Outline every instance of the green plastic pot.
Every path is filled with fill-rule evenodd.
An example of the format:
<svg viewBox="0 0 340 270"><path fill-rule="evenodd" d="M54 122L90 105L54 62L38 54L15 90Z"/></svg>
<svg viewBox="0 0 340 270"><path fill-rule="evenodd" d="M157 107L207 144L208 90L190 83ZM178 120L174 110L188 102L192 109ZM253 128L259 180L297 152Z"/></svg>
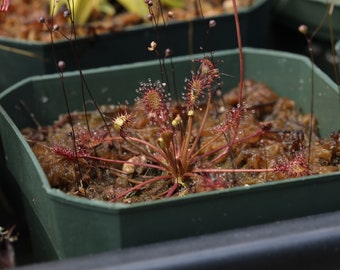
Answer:
<svg viewBox="0 0 340 270"><path fill-rule="evenodd" d="M310 31L314 31L319 25L324 15L327 10L327 4L333 0L328 1L322 0L274 0L275 4L273 9L274 13L274 18L281 23L298 31L298 27L302 24L308 25ZM334 2L334 7L332 16L332 20L333 32L336 39L340 39L340 2L336 0ZM327 17L316 36L321 39L330 40L330 32L329 25Z"/></svg>
<svg viewBox="0 0 340 270"><path fill-rule="evenodd" d="M16 184L22 191L26 214L35 250L41 259L55 259L96 253L104 251L141 245L149 243L205 234L213 232L303 216L340 209L340 188L339 173L314 176L218 191L131 205L90 200L68 195L57 189L51 188L45 175L35 156L19 131L22 127L35 126L31 118L19 104L22 99L42 125L50 123L66 110L61 92L61 83L58 75L47 75L28 78L4 91L0 96L0 128L7 166L13 177ZM245 77L265 82L279 94L294 99L301 110L308 112L310 107L311 65L309 59L298 55L276 51L244 48L245 66ZM138 63L88 70L84 72L88 83L99 103L118 102L133 99L140 81L160 79L158 61ZM321 136L326 136L340 126L340 109L337 88L333 81L320 70L315 67L315 111L320 123ZM223 60L220 64L220 70L232 76L223 76L225 90L236 86L239 80L238 51L234 50L215 52L215 58ZM65 73L65 83L71 103L71 110L81 109L80 81L77 72ZM178 87L183 83L184 77L190 75L191 57L175 57L174 62ZM4 185L8 184L5 179L1 179ZM19 198L20 194L11 194ZM201 53L194 58L202 57Z"/></svg>
<svg viewBox="0 0 340 270"><path fill-rule="evenodd" d="M211 31L211 35L208 39L206 33L209 19L197 19L190 22L178 22L170 23L165 31L161 26L157 34L150 25L142 25L128 28L124 31L77 39L76 45L78 50L81 67L85 69L141 61L157 59L155 54L148 52L147 48L152 40L156 40L158 44L165 44L173 49L173 55L178 56L201 52L203 46L203 51L226 49L237 47L234 18L232 14L216 16L217 27ZM55 58L50 43L31 42L0 37L0 45L13 49L11 51L0 49L0 91L25 78L34 75L43 75L57 72L54 59L63 60L67 63L67 70L71 71L77 69L77 63L74 59L68 40L56 42L54 47L56 54ZM255 47L265 47L267 43L267 35L269 28L271 0L256 0L251 7L238 10L244 45ZM19 50L32 53L38 57L31 57L14 51Z"/></svg>

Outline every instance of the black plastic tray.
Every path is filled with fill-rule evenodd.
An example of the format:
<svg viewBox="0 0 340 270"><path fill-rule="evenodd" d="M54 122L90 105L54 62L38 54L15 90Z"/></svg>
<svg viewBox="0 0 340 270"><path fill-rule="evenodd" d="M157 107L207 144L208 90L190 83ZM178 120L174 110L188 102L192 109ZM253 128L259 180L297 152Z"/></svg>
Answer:
<svg viewBox="0 0 340 270"><path fill-rule="evenodd" d="M51 269L55 270L64 269L80 269L84 270L95 269L186 269L307 269L340 269L340 211L335 212L278 222L196 237L116 251L97 255L38 264L34 264L17 268L24 270L30 270Z"/></svg>

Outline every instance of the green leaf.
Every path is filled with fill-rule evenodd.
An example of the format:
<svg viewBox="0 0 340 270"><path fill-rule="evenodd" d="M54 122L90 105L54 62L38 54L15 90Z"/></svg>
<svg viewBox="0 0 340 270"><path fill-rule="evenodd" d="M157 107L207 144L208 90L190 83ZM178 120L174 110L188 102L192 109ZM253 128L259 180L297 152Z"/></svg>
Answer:
<svg viewBox="0 0 340 270"><path fill-rule="evenodd" d="M137 14L142 18L146 18L148 14L149 13L147 4L142 0L117 0L126 10ZM177 8L181 8L185 6L185 0L162 0L160 4L170 7Z"/></svg>
<svg viewBox="0 0 340 270"><path fill-rule="evenodd" d="M143 0L117 0L126 10L137 14L141 17L145 19L148 14L148 7Z"/></svg>
<svg viewBox="0 0 340 270"><path fill-rule="evenodd" d="M104 12L110 15L114 15L115 11L114 7L106 0L90 0L92 1L84 0L60 0L57 2L54 0L50 0L50 13L57 12L64 4L72 12L70 13L75 15L73 19L76 24L81 25L85 24L89 19L92 11L96 9L102 12Z"/></svg>

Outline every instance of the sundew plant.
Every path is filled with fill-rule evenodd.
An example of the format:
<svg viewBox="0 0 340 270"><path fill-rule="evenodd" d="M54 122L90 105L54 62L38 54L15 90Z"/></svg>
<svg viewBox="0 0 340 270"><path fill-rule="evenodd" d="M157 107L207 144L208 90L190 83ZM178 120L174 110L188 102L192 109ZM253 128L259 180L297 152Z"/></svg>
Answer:
<svg viewBox="0 0 340 270"><path fill-rule="evenodd" d="M312 137L315 128L313 115L298 115L292 102L278 97L264 85L244 78L244 71L241 33L236 0L232 0L238 43L240 69L238 86L228 96L223 93L223 76L228 76L219 69L219 61L215 60L213 51L193 61L192 69L189 76L183 79L183 92L175 84L175 91L168 91L169 80L177 73L167 74L165 66L167 60L173 68L171 47L162 52L155 40L151 40L146 52L155 54L159 61L160 75L159 81L147 78L142 82L136 82L136 94L135 103L111 106L97 105L79 65L79 73L85 113L74 113L70 111L68 104L67 90L64 83L64 71L67 60L57 61L65 101L68 111L52 127L40 129L26 137L40 161L51 184L73 194L96 199L99 192L94 190L94 186L101 186L101 199L113 202L124 202L128 203L163 198L232 187L309 175L315 173L316 164L320 158L315 150L311 157ZM337 160L336 156L339 140L338 134L334 133L331 140L316 144L319 150L321 145L328 149L327 163ZM155 18L154 1L146 0L145 4L149 12L147 16L152 23L156 32L160 23ZM96 112L88 112L85 100L85 91L89 94L96 108ZM40 21L50 29L51 33L59 31L58 25L50 26L42 17ZM207 35L211 29L218 26L214 20L209 20ZM297 123L294 130L291 126L284 125L284 121ZM258 99L262 96L273 96L271 100L262 101ZM73 22L72 13L66 11L65 15ZM277 112L278 108L285 108L284 115ZM47 137L52 129L54 133L52 139ZM72 7L72 1L68 0L68 6ZM161 6L161 2L157 0L157 7ZM249 102L255 98L257 102Z"/></svg>

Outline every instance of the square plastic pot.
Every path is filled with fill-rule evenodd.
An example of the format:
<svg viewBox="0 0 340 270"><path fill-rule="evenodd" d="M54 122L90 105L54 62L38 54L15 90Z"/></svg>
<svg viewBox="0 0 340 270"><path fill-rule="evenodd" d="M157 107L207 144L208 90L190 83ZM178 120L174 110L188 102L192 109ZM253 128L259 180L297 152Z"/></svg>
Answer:
<svg viewBox="0 0 340 270"><path fill-rule="evenodd" d="M315 0L274 0L275 4L273 10L274 18L281 23L292 28L298 31L298 27L302 24L304 24L308 26L310 32L314 31L319 25L322 21L323 17L327 11L328 4L333 1ZM340 1L334 1L334 6L331 20L332 22L333 32L336 39L340 39ZM330 40L330 33L329 22L328 18L325 19L316 37L326 40Z"/></svg>
<svg viewBox="0 0 340 270"><path fill-rule="evenodd" d="M146 51L151 41L156 40L159 45L163 44L171 48L174 56L186 55L205 51L237 48L234 18L232 13L215 17L217 24L208 38L206 33L209 19L198 19L188 22L178 22L170 23L167 28L160 26L156 33L150 25L143 25L131 27L123 31L78 39L75 43L78 51L81 67L84 69L156 59L155 54ZM1 91L22 79L34 75L42 75L56 72L55 59L66 61L68 71L77 69L77 64L68 41L59 41L54 44L55 56L50 43L32 42L0 37L0 45L8 48L4 49L0 48L0 87ZM262 47L267 46L267 36L269 28L271 4L271 0L255 0L251 7L238 10L243 40L245 46ZM30 57L23 53L18 53L19 50L33 54L37 57Z"/></svg>
<svg viewBox="0 0 340 270"><path fill-rule="evenodd" d="M164 241L270 222L336 210L340 209L340 188L339 173L320 175L218 191L131 205L90 200L68 195L57 189L51 188L45 175L35 156L21 134L20 129L34 125L31 118L19 104L22 99L42 125L50 123L67 110L64 106L59 75L29 77L0 94L0 123L2 143L4 148L6 164L14 178L1 179L3 185L13 185L13 181L20 188L35 250L40 259L50 259L70 257ZM311 64L309 59L298 55L275 51L244 48L245 77L265 82L280 95L294 99L301 110L308 113L311 100ZM158 61L149 61L142 63L138 63L88 70L84 72L88 84L99 103L116 103L120 101L133 100L135 91L141 81L160 79ZM321 136L327 136L330 132L338 129L340 121L340 110L337 88L333 81L316 67L314 76L315 92L315 112L320 124ZM238 50L217 51L213 57L222 60L219 69L230 76L223 76L225 90L237 85L239 76ZM65 83L71 104L71 110L81 110L81 96L78 72L65 73ZM191 56L174 58L177 82L177 86L183 85L184 77L190 75ZM20 198L17 192L11 196ZM195 58L203 57L199 54Z"/></svg>

